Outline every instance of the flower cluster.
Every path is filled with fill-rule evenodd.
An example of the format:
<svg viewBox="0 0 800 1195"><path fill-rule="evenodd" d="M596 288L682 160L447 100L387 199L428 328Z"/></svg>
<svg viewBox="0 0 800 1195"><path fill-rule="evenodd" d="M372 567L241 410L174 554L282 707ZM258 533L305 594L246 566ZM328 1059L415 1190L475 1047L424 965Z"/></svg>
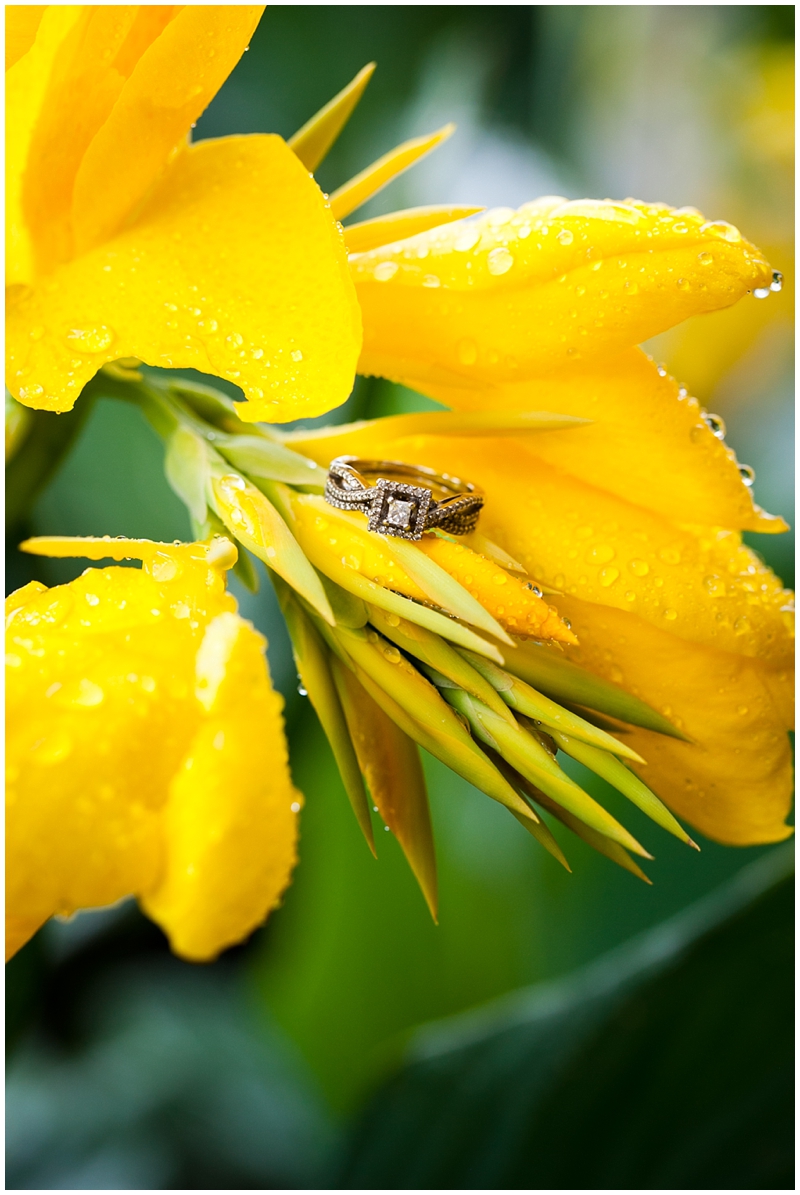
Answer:
<svg viewBox="0 0 800 1195"><path fill-rule="evenodd" d="M327 198L310 176L367 85L368 69L290 140L260 135L186 145L184 135L244 47L261 10L235 7L152 11L49 8L19 24L8 85L15 138L10 203L9 387L19 403L58 412L101 395L136 403L165 442L165 474L192 514L196 545L34 540L25 547L42 553L142 559L144 569L91 569L70 586L26 588L12 597L11 765L19 779L9 824L15 949L50 915L136 893L184 956L207 957L248 933L277 901L293 866L296 810L280 720L257 636L236 615L219 570L232 565L252 584L251 552L269 568L291 634L299 674L329 739L357 820L373 852L372 803L402 846L435 917L437 874L420 745L508 809L545 849L567 865L544 813L635 874L647 850L560 767L559 751L603 777L663 828L694 846L675 814L724 843L772 842L786 837L791 785L787 706L791 691L790 594L741 539L741 531L781 532L786 524L753 504L751 473L725 444L723 426L635 345L687 318L780 286L780 277L733 226L666 205L547 197L514 209L422 208L341 227L340 221L449 132L405 143ZM332 508L321 497L327 464L341 454L406 461L474 480L487 496L478 530L457 539L434 531L415 544L370 533L363 515ZM286 434L276 423L327 411L347 398L355 370L405 383L448 409ZM143 365L191 367L238 383L247 401L234 403L210 387L153 373ZM65 115L65 99L84 78L88 88L80 122ZM12 405L12 452L23 455L32 434ZM60 145L58 187L43 173ZM96 43L110 48L96 66Z"/></svg>

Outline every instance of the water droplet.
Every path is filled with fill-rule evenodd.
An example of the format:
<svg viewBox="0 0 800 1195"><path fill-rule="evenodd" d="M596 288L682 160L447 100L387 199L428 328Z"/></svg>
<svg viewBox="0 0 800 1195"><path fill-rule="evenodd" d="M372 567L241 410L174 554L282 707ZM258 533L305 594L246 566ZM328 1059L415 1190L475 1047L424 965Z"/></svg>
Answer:
<svg viewBox="0 0 800 1195"><path fill-rule="evenodd" d="M742 238L739 230L729 223L724 221L712 221L702 225L699 231L703 233L705 232L718 239L724 240L733 243L739 243Z"/></svg>
<svg viewBox="0 0 800 1195"><path fill-rule="evenodd" d="M712 254L707 251L703 251L698 254L698 262L703 265L709 265L713 264L714 259Z"/></svg>
<svg viewBox="0 0 800 1195"><path fill-rule="evenodd" d="M44 388L36 382L19 389L19 396L21 400L34 400L40 397L44 394Z"/></svg>
<svg viewBox="0 0 800 1195"><path fill-rule="evenodd" d="M618 568L611 566L602 569L599 574L599 580L602 587L610 587L620 577L620 572Z"/></svg>
<svg viewBox="0 0 800 1195"><path fill-rule="evenodd" d="M628 567L631 572L638 577L645 577L649 572L649 566L646 561L639 559L634 559L629 562Z"/></svg>
<svg viewBox="0 0 800 1195"><path fill-rule="evenodd" d="M400 617L392 613L388 613L384 615L385 620L390 626L395 627L400 626Z"/></svg>
<svg viewBox="0 0 800 1195"><path fill-rule="evenodd" d="M743 615L736 619L733 625L734 634L740 635L744 634L750 630L750 621L748 617Z"/></svg>
<svg viewBox="0 0 800 1195"><path fill-rule="evenodd" d="M299 362L303 360L303 353L300 349L292 351L291 355L291 359L295 362Z"/></svg>
<svg viewBox="0 0 800 1195"><path fill-rule="evenodd" d="M226 338L226 343L234 347L240 347L244 342L243 336L237 332L231 332Z"/></svg>
<svg viewBox="0 0 800 1195"><path fill-rule="evenodd" d="M628 590L630 591L626 591L625 596L626 601L630 602L634 602L636 598L636 592Z"/></svg>
<svg viewBox="0 0 800 1195"><path fill-rule="evenodd" d="M666 563L675 565L680 563L681 559L681 553L679 549L675 547L667 547L659 550L659 558Z"/></svg>
<svg viewBox="0 0 800 1195"><path fill-rule="evenodd" d="M572 630L572 622L567 617L562 619L563 624L568 630Z"/></svg>
<svg viewBox="0 0 800 1195"><path fill-rule="evenodd" d="M298 813L301 808L301 804L297 801L293 801L290 806L290 810L294 813Z"/></svg>
<svg viewBox="0 0 800 1195"><path fill-rule="evenodd" d="M753 292L755 298L761 300L765 299L769 297L771 288L756 288Z"/></svg>
<svg viewBox="0 0 800 1195"><path fill-rule="evenodd" d="M298 694L304 697L308 696L308 690L301 684L299 684L297 690Z"/></svg>
<svg viewBox="0 0 800 1195"><path fill-rule="evenodd" d="M151 574L157 581L166 582L174 579L178 572L178 564L173 558L162 554L158 554L153 561L149 570Z"/></svg>
<svg viewBox="0 0 800 1195"><path fill-rule="evenodd" d="M97 606L100 602L100 598L96 594L90 593L85 593L85 599L88 604L93 607Z"/></svg>
<svg viewBox="0 0 800 1195"><path fill-rule="evenodd" d="M453 244L454 249L459 252L466 252L474 248L480 239L481 234L479 228L474 225L464 227L457 236Z"/></svg>
<svg viewBox="0 0 800 1195"><path fill-rule="evenodd" d="M783 276L779 271L774 271L770 290L776 293L780 292L782 290L783 280ZM33 336L33 332L31 332L31 336Z"/></svg>
<svg viewBox="0 0 800 1195"><path fill-rule="evenodd" d="M67 342L72 346L89 353L99 353L108 349L115 339L115 332L110 328L104 325L98 325L85 328L78 328L70 329L66 335Z"/></svg>
<svg viewBox="0 0 800 1195"><path fill-rule="evenodd" d="M388 645L383 648L383 654L388 661L392 663L397 663L402 659L401 654L397 648L391 645Z"/></svg>
<svg viewBox="0 0 800 1195"><path fill-rule="evenodd" d="M679 278L676 283L677 287L683 291L689 291L693 288L689 279L683 278Z"/></svg>
<svg viewBox="0 0 800 1195"><path fill-rule="evenodd" d="M738 466L740 476L745 486L752 487L755 481L755 470L749 465L740 463Z"/></svg>
<svg viewBox="0 0 800 1195"><path fill-rule="evenodd" d="M605 564L613 559L615 555L615 549L609 545L601 544L588 549L584 558L587 563Z"/></svg>
<svg viewBox="0 0 800 1195"><path fill-rule="evenodd" d="M677 619L677 611L671 608L668 608L663 611L663 615L665 619L669 621L673 621Z"/></svg>
<svg viewBox="0 0 800 1195"><path fill-rule="evenodd" d="M512 254L504 247L499 247L490 251L488 255L487 262L489 273L495 276L499 276L508 272L514 264L514 259Z"/></svg>
<svg viewBox="0 0 800 1195"><path fill-rule="evenodd" d="M384 261L376 265L373 271L373 277L378 281L383 282L388 281L395 276L399 268L397 263L392 261Z"/></svg>
<svg viewBox="0 0 800 1195"><path fill-rule="evenodd" d="M557 235L558 242L562 245L567 246L573 243L574 236L571 230L567 229L562 229Z"/></svg>
<svg viewBox="0 0 800 1195"><path fill-rule="evenodd" d="M704 413L702 417L706 425L715 437L723 441L726 434L726 426L724 420L718 415L710 413Z"/></svg>
<svg viewBox="0 0 800 1195"><path fill-rule="evenodd" d="M264 355L264 350L261 348L256 348L251 351L251 355L253 359L258 360L262 359Z"/></svg>
<svg viewBox="0 0 800 1195"><path fill-rule="evenodd" d="M458 359L461 364L466 365L472 365L476 363L478 356L478 348L476 342L470 338L464 338L459 341L457 348Z"/></svg>
<svg viewBox="0 0 800 1195"><path fill-rule="evenodd" d="M83 678L78 684L76 696L72 698L70 704L88 708L92 708L101 704L104 699L104 692L101 687L87 678Z"/></svg>
<svg viewBox="0 0 800 1195"><path fill-rule="evenodd" d="M422 285L427 288L438 288L441 284L441 279L436 275L432 274L428 274L424 276Z"/></svg>

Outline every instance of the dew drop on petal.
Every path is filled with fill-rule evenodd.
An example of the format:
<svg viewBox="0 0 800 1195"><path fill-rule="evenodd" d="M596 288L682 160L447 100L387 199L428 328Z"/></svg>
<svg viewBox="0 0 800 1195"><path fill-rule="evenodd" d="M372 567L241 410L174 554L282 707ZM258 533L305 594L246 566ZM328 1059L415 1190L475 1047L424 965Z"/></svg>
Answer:
<svg viewBox="0 0 800 1195"><path fill-rule="evenodd" d="M441 279L436 275L432 274L428 274L424 276L422 285L427 288L438 288L441 284Z"/></svg>
<svg viewBox="0 0 800 1195"><path fill-rule="evenodd" d="M601 586L608 588L619 578L620 572L618 568L611 566L602 569L599 574L599 579Z"/></svg>
<svg viewBox="0 0 800 1195"><path fill-rule="evenodd" d="M755 471L752 466L740 463L738 466L740 476L745 486L752 487L755 481Z"/></svg>
<svg viewBox="0 0 800 1195"><path fill-rule="evenodd" d="M750 630L750 620L746 615L742 615L734 621L733 629L735 634L740 635L744 634Z"/></svg>
<svg viewBox="0 0 800 1195"><path fill-rule="evenodd" d="M669 621L673 621L677 619L677 611L671 608L666 608L663 613L665 620Z"/></svg>
<svg viewBox="0 0 800 1195"><path fill-rule="evenodd" d="M783 280L783 276L779 271L774 271L772 281L770 288L773 292L777 293L782 290ZM33 332L31 332L31 336L33 336Z"/></svg>
<svg viewBox="0 0 800 1195"><path fill-rule="evenodd" d="M390 261L384 261L376 265L373 271L373 275L376 281L383 282L391 280L396 274L399 268L396 262Z"/></svg>
<svg viewBox="0 0 800 1195"><path fill-rule="evenodd" d="M89 353L101 353L110 347L115 338L115 331L106 325L97 325L86 328L74 328L69 330L66 335L66 340L70 346Z"/></svg>
<svg viewBox="0 0 800 1195"><path fill-rule="evenodd" d="M295 362L299 362L303 360L303 353L300 349L292 351L291 355L291 359Z"/></svg>
<svg viewBox="0 0 800 1195"><path fill-rule="evenodd" d="M464 227L455 239L453 243L453 248L459 252L466 252L474 248L478 242L481 234L479 229L475 225Z"/></svg>
<svg viewBox="0 0 800 1195"><path fill-rule="evenodd" d="M714 259L712 254L707 251L703 251L698 254L698 262L705 266L713 264Z"/></svg>
<svg viewBox="0 0 800 1195"><path fill-rule="evenodd" d="M634 559L629 562L628 567L633 574L638 577L645 577L649 572L649 566L646 561L639 559Z"/></svg>
<svg viewBox="0 0 800 1195"><path fill-rule="evenodd" d="M754 288L753 294L756 299L762 300L768 298L772 289L767 287L768 288Z"/></svg>
<svg viewBox="0 0 800 1195"><path fill-rule="evenodd" d="M499 247L490 251L488 255L487 262L489 273L495 276L499 276L508 272L514 264L514 259L512 254L504 247Z"/></svg>
<svg viewBox="0 0 800 1195"><path fill-rule="evenodd" d="M567 229L562 229L557 235L558 242L562 245L567 246L573 243L574 236L571 230Z"/></svg>
<svg viewBox="0 0 800 1195"><path fill-rule="evenodd" d="M40 397L44 394L44 389L39 383L33 383L19 389L19 396L22 401L29 400L33 400Z"/></svg>
<svg viewBox="0 0 800 1195"><path fill-rule="evenodd" d="M699 231L708 233L718 239L722 239L731 243L739 243L742 239L740 231L729 223L724 221L712 221L702 225Z"/></svg>

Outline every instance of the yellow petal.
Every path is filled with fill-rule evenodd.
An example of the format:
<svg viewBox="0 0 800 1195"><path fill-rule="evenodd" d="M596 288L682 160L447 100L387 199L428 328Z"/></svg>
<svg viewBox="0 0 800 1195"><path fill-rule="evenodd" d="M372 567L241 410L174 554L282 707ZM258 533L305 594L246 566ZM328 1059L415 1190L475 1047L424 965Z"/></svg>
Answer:
<svg viewBox="0 0 800 1195"><path fill-rule="evenodd" d="M8 307L9 388L24 404L58 411L70 409L83 386L106 361L131 355L152 365L195 369L227 378L241 386L250 401L237 406L246 421L278 421L319 414L342 402L350 392L360 341L359 315L340 236L316 185L282 140L275 136L249 136L202 142L179 155L134 228L84 256L62 266L35 288L16 295Z"/></svg>
<svg viewBox="0 0 800 1195"><path fill-rule="evenodd" d="M360 253L376 247L411 237L423 231L465 218L484 209L475 206L429 205L399 211L348 225L342 230L349 253Z"/></svg>
<svg viewBox="0 0 800 1195"><path fill-rule="evenodd" d="M575 361L604 356L637 343L693 315L732 305L748 290L769 285L773 275L765 259L729 225L704 222L703 217L637 203L579 201L546 206L527 205L518 212L498 208L468 222L444 226L402 242L350 258L364 317L365 335L360 372L385 376L421 388L428 381L466 386L518 381Z"/></svg>
<svg viewBox="0 0 800 1195"><path fill-rule="evenodd" d="M289 779L281 758L277 698L267 695L268 679L259 641L235 613L236 602L225 590L223 573L234 560L227 539L227 557L212 545L173 545L116 541L87 542L84 550L144 557L142 568L90 568L73 582L49 590L35 582L10 598L7 643L7 906L11 927L10 945L14 950L51 915L108 904L128 895L153 893L163 881L170 850L181 851L180 815L170 827L168 814L173 795L181 808L190 797L184 761L196 752L199 776L211 777L219 750L218 731L246 732L256 754L265 740L270 746L269 768L260 767L264 818L270 823L273 797ZM256 861L236 857L230 891L238 894L216 919L201 909L203 926L209 925L206 946L211 954L230 941L237 915L240 938L275 897L269 884L245 898L236 877L244 872L264 877L263 840ZM239 628L230 654L203 648L207 626L220 617ZM247 809L256 807L252 778L240 789ZM228 828L220 840L219 869L228 865ZM216 793L217 810L225 809L234 785ZM229 765L231 778L238 783L247 756ZM197 957L197 949L176 930L176 945ZM251 701L259 722L253 737L251 714L240 705ZM205 779L200 781L196 800L211 800ZM208 748L207 733L218 714L221 720ZM212 886L211 857L207 850L203 864ZM79 550L75 542L46 547ZM273 814L280 829L286 810ZM260 838L251 825L248 834L254 843Z"/></svg>
<svg viewBox="0 0 800 1195"><path fill-rule="evenodd" d="M83 18L81 6L63 5L48 5L43 15L32 45L6 73L6 281L8 285L28 283L33 279L35 264L34 246L23 215L23 188L29 151L41 115L45 108L49 85L56 75L65 45Z"/></svg>
<svg viewBox="0 0 800 1195"><path fill-rule="evenodd" d="M790 748L782 718L771 697L760 662L690 643L623 612L569 598L562 601L579 637L580 647L567 649L569 657L647 701L667 716L695 741L688 743L634 728L626 739L647 761L647 766L633 765L647 785L678 815L715 840L740 845L779 841L793 833L783 822L790 808L793 786Z"/></svg>
<svg viewBox="0 0 800 1195"><path fill-rule="evenodd" d="M335 191L330 197L331 209L337 219L341 220L359 207L390 182L452 135L456 126L449 124L434 133L406 141L379 159Z"/></svg>
<svg viewBox="0 0 800 1195"><path fill-rule="evenodd" d="M7 70L17 62L32 46L39 26L47 6L29 5L7 5L5 9L5 69Z"/></svg>
<svg viewBox="0 0 800 1195"><path fill-rule="evenodd" d="M348 85L321 109L289 139L288 145L308 170L314 172L333 144L359 101L374 72L376 65L373 61L362 68Z"/></svg>
<svg viewBox="0 0 800 1195"><path fill-rule="evenodd" d="M209 624L196 659L196 691L205 712L171 787L163 818L165 861L161 881L142 901L144 909L165 930L176 953L194 961L208 961L226 947L240 941L265 919L289 882L296 859L296 816L301 801L291 782L281 714L283 700L271 687L263 656L264 639L234 613L222 613Z"/></svg>
<svg viewBox="0 0 800 1195"><path fill-rule="evenodd" d="M682 523L696 523L775 533L788 529L782 519L767 514L753 503L753 490L744 484L733 452L706 426L698 402L639 349L630 349L608 360L562 370L533 381L474 389L459 389L430 383L425 390L432 397L459 410L490 412L547 410L590 420L585 426L525 438L527 453L607 491Z"/></svg>
<svg viewBox="0 0 800 1195"><path fill-rule="evenodd" d="M72 210L76 252L84 252L112 235L137 203L141 201L240 58L263 12L263 6L188 5L182 8L136 62L109 115L85 152L75 179Z"/></svg>
<svg viewBox="0 0 800 1195"><path fill-rule="evenodd" d="M682 638L720 650L765 659L776 666L791 658L793 639L791 595L754 552L742 545L738 532L682 527L530 457L524 448L507 440L472 441L418 436L381 446L377 422L374 455L415 462L471 480L482 488L487 498L478 527L525 566L531 580L579 598L628 611ZM307 455L316 455L312 439L303 444Z"/></svg>

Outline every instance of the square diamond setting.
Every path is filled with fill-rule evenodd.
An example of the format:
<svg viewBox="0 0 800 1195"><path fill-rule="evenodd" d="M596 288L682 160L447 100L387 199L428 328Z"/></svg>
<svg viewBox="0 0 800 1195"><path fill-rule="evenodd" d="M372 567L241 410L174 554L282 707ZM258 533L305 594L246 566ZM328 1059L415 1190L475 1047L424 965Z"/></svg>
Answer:
<svg viewBox="0 0 800 1195"><path fill-rule="evenodd" d="M423 533L432 495L429 489L380 478L376 482L369 515L369 529L380 534L419 541Z"/></svg>

